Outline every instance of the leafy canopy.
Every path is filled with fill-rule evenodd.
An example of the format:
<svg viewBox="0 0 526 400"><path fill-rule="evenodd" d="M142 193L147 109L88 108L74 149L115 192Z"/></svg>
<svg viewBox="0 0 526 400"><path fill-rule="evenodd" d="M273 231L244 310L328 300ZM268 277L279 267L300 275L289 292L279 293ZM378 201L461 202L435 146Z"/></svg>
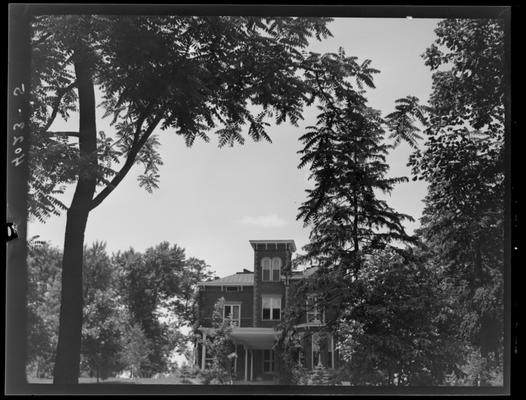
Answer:
<svg viewBox="0 0 526 400"><path fill-rule="evenodd" d="M141 164L145 170L139 177L139 184L149 190L157 188L159 180L158 167L162 164L158 151L159 142L153 133L156 128L169 129L182 136L189 147L198 138L209 142L211 132L216 136L220 147L244 142L243 127L248 126L247 135L256 141L270 139L266 131L269 117L280 123L288 120L295 125L302 116L303 107L309 100L306 95L314 91L310 81L301 74L305 56L302 51L313 37L319 40L331 35L326 26L330 18L266 18L221 16L212 17L69 15L36 16L33 23L32 50L32 113L31 126L34 136L31 149L30 214L41 220L66 208L56 197L80 174L95 174L100 190L91 203L92 209L105 199L135 164ZM97 164L80 157L76 140L79 132L57 132L50 130L57 116L67 119L78 110L77 84L73 66L75 60L86 66L100 94L102 112L111 122L112 132L99 132L97 140Z"/></svg>

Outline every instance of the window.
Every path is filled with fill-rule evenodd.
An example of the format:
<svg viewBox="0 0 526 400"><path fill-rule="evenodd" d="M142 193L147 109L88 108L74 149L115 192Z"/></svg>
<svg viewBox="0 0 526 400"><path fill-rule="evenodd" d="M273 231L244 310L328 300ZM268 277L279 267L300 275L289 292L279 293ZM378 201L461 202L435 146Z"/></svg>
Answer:
<svg viewBox="0 0 526 400"><path fill-rule="evenodd" d="M262 296L262 320L280 320L281 316L281 296Z"/></svg>
<svg viewBox="0 0 526 400"><path fill-rule="evenodd" d="M266 373L272 373L274 370L274 352L271 350L263 350L263 372Z"/></svg>
<svg viewBox="0 0 526 400"><path fill-rule="evenodd" d="M224 289L227 292L239 292L241 288L238 286L225 286Z"/></svg>
<svg viewBox="0 0 526 400"><path fill-rule="evenodd" d="M282 260L278 257L274 257L272 260L272 280L275 281L279 281L280 279L281 261Z"/></svg>
<svg viewBox="0 0 526 400"><path fill-rule="evenodd" d="M319 338L319 334L315 332L312 336L312 368L314 369L320 362L320 355Z"/></svg>
<svg viewBox="0 0 526 400"><path fill-rule="evenodd" d="M231 322L232 325L236 326L240 326L240 309L241 305L239 304L225 304L223 308L223 319L229 318Z"/></svg>
<svg viewBox="0 0 526 400"><path fill-rule="evenodd" d="M270 280L271 268L271 259L267 257L266 257L261 260L262 269L262 280L264 281L268 281Z"/></svg>
<svg viewBox="0 0 526 400"><path fill-rule="evenodd" d="M306 304L307 323L324 323L324 312L322 309L322 307L317 304L317 300L316 296L308 296Z"/></svg>
<svg viewBox="0 0 526 400"><path fill-rule="evenodd" d="M268 257L264 257L261 262L262 270L262 281L280 281L281 268L282 264L281 258L275 256L272 260Z"/></svg>

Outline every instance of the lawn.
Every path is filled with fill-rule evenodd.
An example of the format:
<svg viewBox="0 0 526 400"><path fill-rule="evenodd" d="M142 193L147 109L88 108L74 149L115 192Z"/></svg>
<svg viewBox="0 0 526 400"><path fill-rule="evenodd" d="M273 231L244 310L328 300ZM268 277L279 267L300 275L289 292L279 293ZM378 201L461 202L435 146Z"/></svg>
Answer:
<svg viewBox="0 0 526 400"><path fill-rule="evenodd" d="M122 378L116 378L112 377L105 380L100 380L99 383L103 383L105 384L109 383L128 384L181 384L181 378L174 376L167 376L169 377L151 378L128 379ZM52 384L52 378L44 378L28 377L28 383L45 384ZM84 377L79 377L79 384L88 384L97 383L96 378ZM191 384L200 384L200 382L195 379L188 379L194 383Z"/></svg>

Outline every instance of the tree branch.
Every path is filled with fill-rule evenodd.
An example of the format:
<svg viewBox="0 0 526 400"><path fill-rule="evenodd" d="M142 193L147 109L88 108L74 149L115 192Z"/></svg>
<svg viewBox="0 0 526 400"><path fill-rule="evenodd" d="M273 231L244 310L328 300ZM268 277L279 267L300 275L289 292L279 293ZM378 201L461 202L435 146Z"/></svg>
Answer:
<svg viewBox="0 0 526 400"><path fill-rule="evenodd" d="M127 174L133 165L139 152L153 132L156 127L162 119L167 107L168 106L163 107L155 119L150 124L139 140L139 136L142 125L153 105L152 103L151 103L137 122L137 128L134 135L134 142L128 154L126 161L122 167L107 186L92 199L90 206L90 210L96 208L117 186Z"/></svg>
<svg viewBox="0 0 526 400"><path fill-rule="evenodd" d="M65 136L78 137L80 136L79 132L71 131L48 131L44 133L51 136Z"/></svg>
<svg viewBox="0 0 526 400"><path fill-rule="evenodd" d="M32 45L33 46L37 46L41 44L50 37L55 34L52 32L44 35L38 39L33 42Z"/></svg>
<svg viewBox="0 0 526 400"><path fill-rule="evenodd" d="M71 89L77 85L77 81L76 80L64 88L58 89L57 92L57 97L52 107L53 109L52 113L50 117L43 130L45 132L48 130L54 121L58 112L58 109L60 105L60 103L65 94L67 94Z"/></svg>

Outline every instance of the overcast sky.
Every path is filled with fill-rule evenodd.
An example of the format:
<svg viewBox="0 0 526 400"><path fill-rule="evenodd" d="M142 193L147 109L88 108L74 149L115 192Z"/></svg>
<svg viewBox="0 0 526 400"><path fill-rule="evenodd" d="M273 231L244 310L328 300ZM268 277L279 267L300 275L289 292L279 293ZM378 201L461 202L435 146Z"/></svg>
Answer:
<svg viewBox="0 0 526 400"><path fill-rule="evenodd" d="M247 138L246 144L219 149L213 140L208 144L196 141L192 148L185 147L183 138L169 131L160 132L161 152L164 163L160 169L160 188L151 194L138 187L136 177L141 171L138 165L102 204L90 213L84 242L89 245L96 240L106 241L109 252L132 248L142 251L165 240L185 248L188 257L196 257L205 260L220 277L246 269L253 270L253 252L248 240L257 239L294 239L298 250L308 242L308 229L295 219L298 207L306 198L308 169L298 170L300 144L298 139L304 132L304 128L315 123L316 110L307 110L298 128L285 124L268 128L273 143L253 143ZM386 114L392 111L394 102L398 98L413 94L422 100L427 100L431 90L431 72L424 64L421 55L435 39L434 32L438 19L418 19L338 18L328 26L335 37L319 42L313 41L309 50L317 52L336 52L341 45L348 55L357 56L360 62L367 58L372 59L372 67L382 71L375 76L376 89L368 91L369 104ZM410 232L418 225L418 219L421 215L426 188L424 183L411 181L398 185L387 200L392 208L415 217L416 222L405 224ZM66 218L65 213L60 217L52 217L44 224L33 222L28 223L28 237L36 235L62 249ZM403 143L389 156L390 176L411 176L407 163L410 149ZM79 120L72 118L66 123L59 121L52 126L56 130L77 129ZM105 120L96 128L108 132L112 131ZM69 205L72 191L69 189L64 202Z"/></svg>

